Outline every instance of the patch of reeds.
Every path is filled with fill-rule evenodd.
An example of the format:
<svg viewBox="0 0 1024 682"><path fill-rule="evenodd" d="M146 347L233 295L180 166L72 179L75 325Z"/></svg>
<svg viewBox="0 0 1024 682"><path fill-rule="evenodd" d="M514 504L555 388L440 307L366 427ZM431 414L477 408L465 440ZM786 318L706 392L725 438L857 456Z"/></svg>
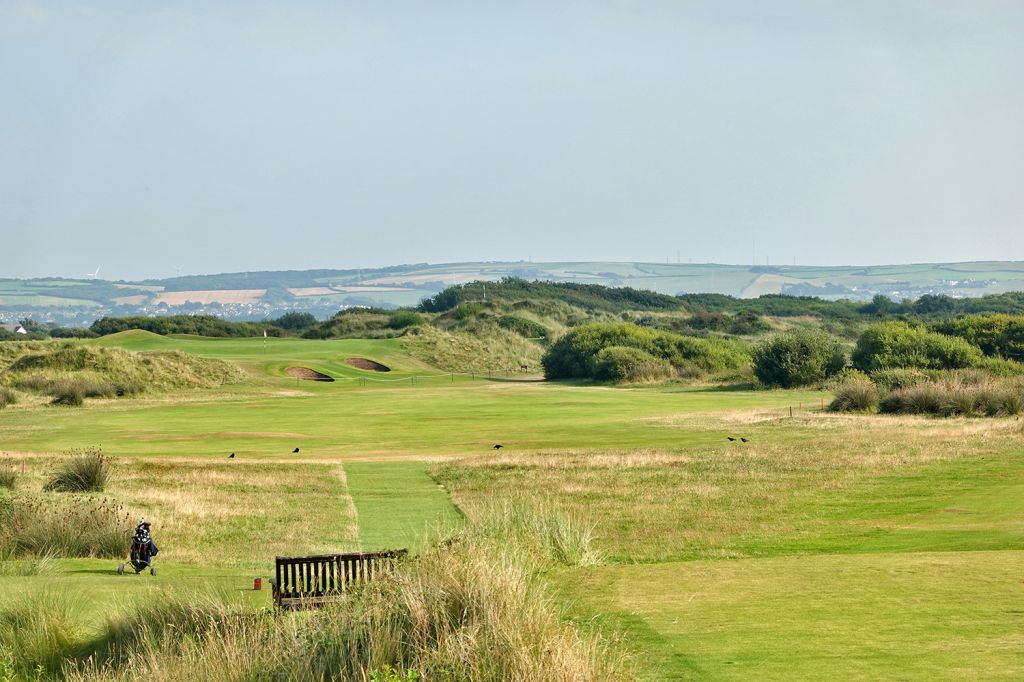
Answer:
<svg viewBox="0 0 1024 682"><path fill-rule="evenodd" d="M865 378L852 377L846 379L835 388L835 397L828 407L830 411L836 412L853 411L872 411L878 408L880 399L880 393L877 386L869 379Z"/></svg>
<svg viewBox="0 0 1024 682"><path fill-rule="evenodd" d="M101 449L95 446L68 452L66 457L62 458L55 467L44 487L44 491L69 492L103 492L109 480L112 467L109 458L103 455Z"/></svg>
<svg viewBox="0 0 1024 682"><path fill-rule="evenodd" d="M12 389L5 387L0 387L0 409L18 403L18 398L17 393Z"/></svg>
<svg viewBox="0 0 1024 682"><path fill-rule="evenodd" d="M0 510L0 554L12 559L52 557L122 557L127 555L132 529L130 517L119 504L105 498L78 496L69 497L17 495L5 501Z"/></svg>
<svg viewBox="0 0 1024 682"><path fill-rule="evenodd" d="M1024 413L1024 380L1019 378L1005 379L994 379L990 377L968 375L962 376L956 375L943 382L924 383L892 391L881 400L879 410L885 413L920 414L932 414L942 416L1010 416Z"/></svg>

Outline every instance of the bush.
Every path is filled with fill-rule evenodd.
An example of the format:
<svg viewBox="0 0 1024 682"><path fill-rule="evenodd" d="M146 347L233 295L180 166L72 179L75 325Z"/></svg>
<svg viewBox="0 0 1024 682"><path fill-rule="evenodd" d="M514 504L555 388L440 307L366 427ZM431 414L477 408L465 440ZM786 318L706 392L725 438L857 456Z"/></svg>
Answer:
<svg viewBox="0 0 1024 682"><path fill-rule="evenodd" d="M880 396L877 386L867 378L850 378L843 381L836 389L836 396L830 404L828 409L835 412L852 411L870 411L878 408Z"/></svg>
<svg viewBox="0 0 1024 682"><path fill-rule="evenodd" d="M639 349L619 346L604 347L597 355L594 378L601 381L622 382L637 382L665 380L675 375L671 364Z"/></svg>
<svg viewBox="0 0 1024 682"><path fill-rule="evenodd" d="M911 326L904 322L892 321L873 325L863 332L857 342L852 358L855 367L871 375L880 370L900 368L935 369L953 369L975 366L982 361L982 350L962 339L931 332L920 326Z"/></svg>
<svg viewBox="0 0 1024 682"><path fill-rule="evenodd" d="M17 394L11 389L4 387L0 387L0 410L7 406L17 403Z"/></svg>
<svg viewBox="0 0 1024 682"><path fill-rule="evenodd" d="M846 363L845 351L841 343L823 332L812 330L798 330L778 335L764 341L755 348L752 354L754 373L764 385L788 388L819 383L841 371Z"/></svg>
<svg viewBox="0 0 1024 682"><path fill-rule="evenodd" d="M549 331L545 326L532 320L512 315L506 315L501 317L497 321L498 325L504 328L512 331L525 338L547 338Z"/></svg>
<svg viewBox="0 0 1024 682"><path fill-rule="evenodd" d="M931 325L931 329L940 333L961 338L978 347L988 356L995 356L1024 363L1024 315L991 314L989 315L970 315L956 319L943 321Z"/></svg>
<svg viewBox="0 0 1024 682"><path fill-rule="evenodd" d="M705 339L684 336L623 323L610 324L588 324L577 327L554 342L542 358L545 375L548 379L571 378L595 378L600 350L610 347L625 347L638 349L660 360L668 363L680 373L709 372L741 368L750 359L743 346L736 342L718 337Z"/></svg>
<svg viewBox="0 0 1024 682"><path fill-rule="evenodd" d="M396 330L418 325L423 324L425 320L421 315L411 310L399 310L390 315L388 323L388 327Z"/></svg>
<svg viewBox="0 0 1024 682"><path fill-rule="evenodd" d="M47 491L68 492L102 492L108 482L111 470L110 459L104 456L98 447L91 447L78 451L71 451L65 459L59 463L43 489Z"/></svg>

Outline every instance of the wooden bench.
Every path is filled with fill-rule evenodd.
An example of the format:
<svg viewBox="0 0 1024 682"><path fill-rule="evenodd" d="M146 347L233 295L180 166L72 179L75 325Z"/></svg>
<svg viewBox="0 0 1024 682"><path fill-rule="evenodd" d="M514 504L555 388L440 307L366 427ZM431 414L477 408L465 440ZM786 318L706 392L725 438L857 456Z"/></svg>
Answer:
<svg viewBox="0 0 1024 682"><path fill-rule="evenodd" d="M392 569L397 561L405 557L408 553L406 549L386 551L293 557L275 557L275 577L272 587L274 604L282 608L293 609L317 607L337 598L356 586L366 583L379 575Z"/></svg>

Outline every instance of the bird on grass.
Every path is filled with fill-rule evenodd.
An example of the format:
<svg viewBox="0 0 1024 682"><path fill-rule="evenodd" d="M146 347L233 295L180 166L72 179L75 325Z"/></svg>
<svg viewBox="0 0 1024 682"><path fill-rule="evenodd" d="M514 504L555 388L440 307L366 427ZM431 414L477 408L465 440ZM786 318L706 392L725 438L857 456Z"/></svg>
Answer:
<svg viewBox="0 0 1024 682"><path fill-rule="evenodd" d="M235 458L235 453L233 452L227 457L230 458Z"/></svg>
<svg viewBox="0 0 1024 682"><path fill-rule="evenodd" d="M749 442L749 439L745 438L746 437L741 437L740 440L745 443Z"/></svg>
<svg viewBox="0 0 1024 682"><path fill-rule="evenodd" d="M495 444L493 447L493 449L497 450L502 448L504 446L501 444Z"/></svg>
<svg viewBox="0 0 1024 682"><path fill-rule="evenodd" d="M733 442L737 439L736 438L729 436L727 437L728 441Z"/></svg>
<svg viewBox="0 0 1024 682"><path fill-rule="evenodd" d="M298 453L300 452L300 448L296 447L297 448L294 448L292 452L293 454Z"/></svg>

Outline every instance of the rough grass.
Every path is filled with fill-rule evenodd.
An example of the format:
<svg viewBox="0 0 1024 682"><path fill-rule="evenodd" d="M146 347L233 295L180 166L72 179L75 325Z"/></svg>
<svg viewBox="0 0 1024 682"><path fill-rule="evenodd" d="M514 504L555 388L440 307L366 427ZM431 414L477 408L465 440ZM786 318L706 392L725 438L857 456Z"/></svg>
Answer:
<svg viewBox="0 0 1024 682"><path fill-rule="evenodd" d="M160 391L216 387L244 380L245 374L232 364L216 359L196 357L174 350L160 350L139 352L74 342L0 343L0 383L25 390L54 395L70 387L78 390L86 397L108 397L136 395L144 391Z"/></svg>
<svg viewBox="0 0 1024 682"><path fill-rule="evenodd" d="M110 459L103 455L100 448L94 446L70 452L58 462L43 488L44 491L62 492L103 492L110 480L112 467Z"/></svg>
<svg viewBox="0 0 1024 682"><path fill-rule="evenodd" d="M444 331L428 326L413 327L401 340L403 348L413 357L445 371L461 373L513 370L518 371L521 365L539 369L542 349L539 345L513 332L491 325L484 325L471 333L466 331Z"/></svg>
<svg viewBox="0 0 1024 682"><path fill-rule="evenodd" d="M0 386L0 409L18 403L18 397L16 392L9 388Z"/></svg>
<svg viewBox="0 0 1024 682"><path fill-rule="evenodd" d="M5 488L10 490L14 489L18 478L16 470L8 466L0 465L0 488Z"/></svg>
<svg viewBox="0 0 1024 682"><path fill-rule="evenodd" d="M39 496L20 495L0 501L0 555L13 559L59 557L123 557L127 554L132 526L130 517L123 507L110 499L80 495L72 496L46 494Z"/></svg>
<svg viewBox="0 0 1024 682"><path fill-rule="evenodd" d="M850 377L841 382L835 389L835 397L829 405L829 410L835 412L858 411L871 411L877 409L880 401L880 393L877 387L869 378Z"/></svg>
<svg viewBox="0 0 1024 682"><path fill-rule="evenodd" d="M852 545L871 543L871 527L858 519L883 513L897 513L918 496L916 477L934 467L962 458L984 457L1009 443L1021 427L1012 420L959 424L886 416L830 416L814 414L788 420L771 415L736 423L709 416L680 417L674 424L721 432L722 446L676 449L631 449L597 452L585 450L491 455L435 465L434 473L464 509L513 491L594 521L594 545L614 562L623 562L756 556L789 552L840 541ZM895 496L885 505L871 500L872 490L896 476L906 481L908 500ZM747 435L750 443L727 443L724 434ZM938 497L945 488L937 485L926 494ZM822 499L828 499L827 514L823 514Z"/></svg>
<svg viewBox="0 0 1024 682"><path fill-rule="evenodd" d="M514 537L490 535L494 527L469 529L452 535L336 605L313 613L274 615L267 610L254 611L224 594L175 591L158 594L109 614L99 634L80 627L64 599L47 599L17 603L0 613L0 638L10 667L23 673L41 671L48 677L75 680L138 680L369 679L375 671L391 670L397 675L450 680L610 680L625 677L628 664L615 642L592 632L586 634L565 620L537 572L553 559L519 543L525 536L517 532ZM546 524L530 522L530 527L541 528Z"/></svg>
<svg viewBox="0 0 1024 682"><path fill-rule="evenodd" d="M906 414L930 414L947 417L954 416L986 416L991 417L1020 415L1024 410L1024 380L1018 377L1007 379L995 379L988 375L977 376L969 373L962 373L938 382L920 383L894 390L881 399L879 407L880 412Z"/></svg>
<svg viewBox="0 0 1024 682"><path fill-rule="evenodd" d="M212 463L207 459L179 459L171 461L142 461L121 471L110 492L132 509L149 520L163 560L217 566L265 568L275 555L297 555L356 550L359 543L355 509L346 488L343 468L306 461L289 464L228 460Z"/></svg>

